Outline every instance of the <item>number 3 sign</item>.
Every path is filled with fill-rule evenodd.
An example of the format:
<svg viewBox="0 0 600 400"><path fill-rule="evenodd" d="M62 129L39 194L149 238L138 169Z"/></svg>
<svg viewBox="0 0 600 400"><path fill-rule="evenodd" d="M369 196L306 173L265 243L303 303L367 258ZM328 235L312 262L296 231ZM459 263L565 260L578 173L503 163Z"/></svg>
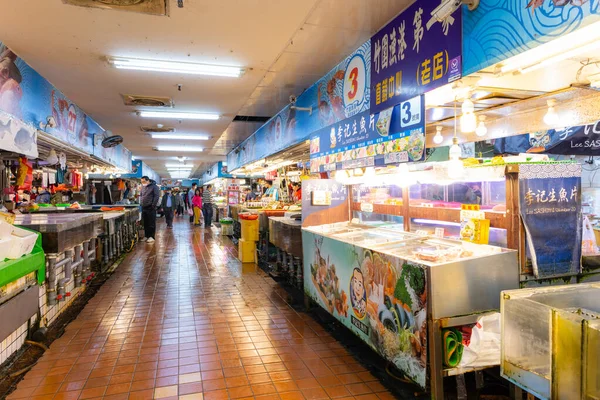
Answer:
<svg viewBox="0 0 600 400"><path fill-rule="evenodd" d="M366 63L364 59L360 54L356 54L350 60L346 68L344 79L343 91L344 104L346 117L350 117L361 111L362 106L365 101L365 93L367 89L366 68Z"/></svg>

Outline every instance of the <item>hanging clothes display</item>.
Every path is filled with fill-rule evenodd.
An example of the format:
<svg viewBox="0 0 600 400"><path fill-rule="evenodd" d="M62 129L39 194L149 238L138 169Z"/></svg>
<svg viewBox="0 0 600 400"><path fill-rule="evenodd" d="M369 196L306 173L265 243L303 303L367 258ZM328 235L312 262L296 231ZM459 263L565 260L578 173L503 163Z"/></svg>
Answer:
<svg viewBox="0 0 600 400"><path fill-rule="evenodd" d="M19 189L24 190L30 190L32 185L33 179L33 169L31 165L28 161L26 157L19 157L19 165L17 173L17 185Z"/></svg>
<svg viewBox="0 0 600 400"><path fill-rule="evenodd" d="M64 169L61 167L59 167L57 171L56 178L56 183L59 184L63 184L65 180L66 169Z"/></svg>

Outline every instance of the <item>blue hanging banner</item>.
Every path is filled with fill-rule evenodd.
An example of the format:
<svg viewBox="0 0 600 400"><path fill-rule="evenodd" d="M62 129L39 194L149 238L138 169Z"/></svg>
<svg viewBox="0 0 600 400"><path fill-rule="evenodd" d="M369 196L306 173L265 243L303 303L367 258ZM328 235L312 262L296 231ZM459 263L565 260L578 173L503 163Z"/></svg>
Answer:
<svg viewBox="0 0 600 400"><path fill-rule="evenodd" d="M380 166L399 163L424 160L425 150L424 101L423 96L419 96L376 114L364 112L320 130L311 136L310 146L311 172L321 172L370 166Z"/></svg>
<svg viewBox="0 0 600 400"><path fill-rule="evenodd" d="M554 163L550 164L523 164L519 166L520 212L525 227L526 237L526 248L527 262L531 264L536 278L547 278L559 276L573 275L580 272L582 228L581 207L581 165L574 163Z"/></svg>
<svg viewBox="0 0 600 400"><path fill-rule="evenodd" d="M440 1L416 1L384 27L371 38L371 86L370 109L372 113L376 113L462 77L462 15L459 8L439 23L434 10L440 6Z"/></svg>
<svg viewBox="0 0 600 400"><path fill-rule="evenodd" d="M500 154L541 153L563 155L598 156L600 153L600 120L594 123L581 126L569 127L553 130L535 132L533 133L498 139L495 140L494 145L495 152Z"/></svg>

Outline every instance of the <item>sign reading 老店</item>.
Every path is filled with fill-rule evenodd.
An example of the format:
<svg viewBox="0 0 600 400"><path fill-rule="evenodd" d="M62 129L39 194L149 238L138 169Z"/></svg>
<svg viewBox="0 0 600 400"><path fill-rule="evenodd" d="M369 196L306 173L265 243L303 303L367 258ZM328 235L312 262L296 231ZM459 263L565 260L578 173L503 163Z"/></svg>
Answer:
<svg viewBox="0 0 600 400"><path fill-rule="evenodd" d="M395 18L371 38L371 85L370 112L375 113L453 81L460 79L462 75L462 16L460 7L440 22L434 10L440 5L440 1L430 0L425 1L419 0Z"/></svg>
<svg viewBox="0 0 600 400"><path fill-rule="evenodd" d="M573 163L553 163L549 164L521 164L519 169L520 211L525 228L527 249L527 259L531 264L536 278L547 278L555 276L572 275L580 272L581 245L582 231L581 208L581 165Z"/></svg>

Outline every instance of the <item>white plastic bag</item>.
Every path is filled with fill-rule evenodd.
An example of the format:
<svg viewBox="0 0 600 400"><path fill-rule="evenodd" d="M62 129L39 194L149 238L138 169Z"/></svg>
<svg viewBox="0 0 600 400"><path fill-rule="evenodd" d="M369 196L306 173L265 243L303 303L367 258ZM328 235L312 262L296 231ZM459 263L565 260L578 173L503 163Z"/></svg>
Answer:
<svg viewBox="0 0 600 400"><path fill-rule="evenodd" d="M501 347L501 313L493 313L479 318L472 330L470 341L464 348L462 359L459 365L460 368L469 367L478 367L500 365Z"/></svg>

